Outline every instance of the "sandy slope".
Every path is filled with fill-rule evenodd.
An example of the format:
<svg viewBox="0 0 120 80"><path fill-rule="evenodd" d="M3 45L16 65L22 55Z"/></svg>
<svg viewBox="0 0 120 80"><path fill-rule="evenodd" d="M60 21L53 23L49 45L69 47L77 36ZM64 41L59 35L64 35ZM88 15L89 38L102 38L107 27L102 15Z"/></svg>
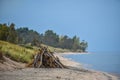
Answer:
<svg viewBox="0 0 120 80"><path fill-rule="evenodd" d="M55 69L51 68L29 68L19 69L11 71L0 71L0 80L119 80L118 78L107 73L96 71L91 70L87 70L79 66L81 66L80 64L73 61L71 61L67 59L62 57L63 56L59 54L55 54L57 57L58 55L63 64L67 65L68 67L69 65L69 69L63 69L53 68Z"/></svg>
<svg viewBox="0 0 120 80"><path fill-rule="evenodd" d="M4 71L17 69L24 68L25 64L21 63L19 63L8 58L4 56L4 60L0 62L0 71Z"/></svg>

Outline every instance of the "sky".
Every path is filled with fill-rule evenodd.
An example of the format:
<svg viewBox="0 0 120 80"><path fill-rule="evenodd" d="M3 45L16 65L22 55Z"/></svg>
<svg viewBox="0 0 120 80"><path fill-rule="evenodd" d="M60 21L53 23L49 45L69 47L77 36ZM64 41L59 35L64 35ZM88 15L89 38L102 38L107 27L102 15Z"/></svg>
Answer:
<svg viewBox="0 0 120 80"><path fill-rule="evenodd" d="M31 29L35 30L40 33L42 33L49 29L54 31L55 32L60 35L67 35L71 37L75 36L76 34L79 38L80 36L80 40L84 40L88 42L88 51L120 51L120 0L0 0L0 23L12 23L12 22L16 24L16 28L23 27L27 27Z"/></svg>

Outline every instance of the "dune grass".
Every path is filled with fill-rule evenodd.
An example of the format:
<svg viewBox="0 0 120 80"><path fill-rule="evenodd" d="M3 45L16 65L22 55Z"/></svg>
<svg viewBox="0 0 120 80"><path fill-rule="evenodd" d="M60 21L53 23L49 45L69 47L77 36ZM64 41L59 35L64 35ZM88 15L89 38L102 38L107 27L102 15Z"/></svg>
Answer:
<svg viewBox="0 0 120 80"><path fill-rule="evenodd" d="M69 52L71 51L67 49L57 48L43 44L41 45L49 48L48 49L52 52L61 53L67 52Z"/></svg>
<svg viewBox="0 0 120 80"><path fill-rule="evenodd" d="M4 53L2 54L12 59L13 60L17 61L18 62L28 63L33 59L33 55L37 52L39 48L34 46L28 46L30 47L26 46L28 47L24 46L21 46L7 42L3 41L0 40L0 52ZM70 50L58 48L56 48L42 44L42 46L47 47L48 47L48 49L52 52L62 53L65 52L70 52Z"/></svg>
<svg viewBox="0 0 120 80"><path fill-rule="evenodd" d="M13 44L3 41L0 40L0 50L3 54L4 55L12 59L13 60L20 62L24 62L25 63L30 62L33 57L34 51L33 49L29 49L22 47L18 45Z"/></svg>

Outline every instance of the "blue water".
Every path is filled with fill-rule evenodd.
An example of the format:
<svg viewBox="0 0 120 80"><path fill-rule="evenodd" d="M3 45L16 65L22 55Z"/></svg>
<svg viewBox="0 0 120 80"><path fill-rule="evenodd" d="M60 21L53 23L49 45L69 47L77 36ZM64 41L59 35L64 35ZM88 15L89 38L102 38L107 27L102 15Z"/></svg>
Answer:
<svg viewBox="0 0 120 80"><path fill-rule="evenodd" d="M82 54L72 55L73 54L64 56L70 58L73 60L77 62L82 63L84 67L97 70L102 71L114 73L120 73L120 52L98 52L100 53L97 52L95 53L86 54Z"/></svg>

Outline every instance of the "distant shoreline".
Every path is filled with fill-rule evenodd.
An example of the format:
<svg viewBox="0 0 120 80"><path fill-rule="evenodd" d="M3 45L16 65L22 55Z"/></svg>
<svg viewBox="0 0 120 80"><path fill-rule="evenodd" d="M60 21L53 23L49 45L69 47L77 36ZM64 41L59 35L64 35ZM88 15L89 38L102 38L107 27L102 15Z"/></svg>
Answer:
<svg viewBox="0 0 120 80"><path fill-rule="evenodd" d="M68 55L73 54L71 55L82 54L90 54L90 52L66 52L60 53L62 52L55 52L58 54L63 54L67 55L68 53Z"/></svg>

